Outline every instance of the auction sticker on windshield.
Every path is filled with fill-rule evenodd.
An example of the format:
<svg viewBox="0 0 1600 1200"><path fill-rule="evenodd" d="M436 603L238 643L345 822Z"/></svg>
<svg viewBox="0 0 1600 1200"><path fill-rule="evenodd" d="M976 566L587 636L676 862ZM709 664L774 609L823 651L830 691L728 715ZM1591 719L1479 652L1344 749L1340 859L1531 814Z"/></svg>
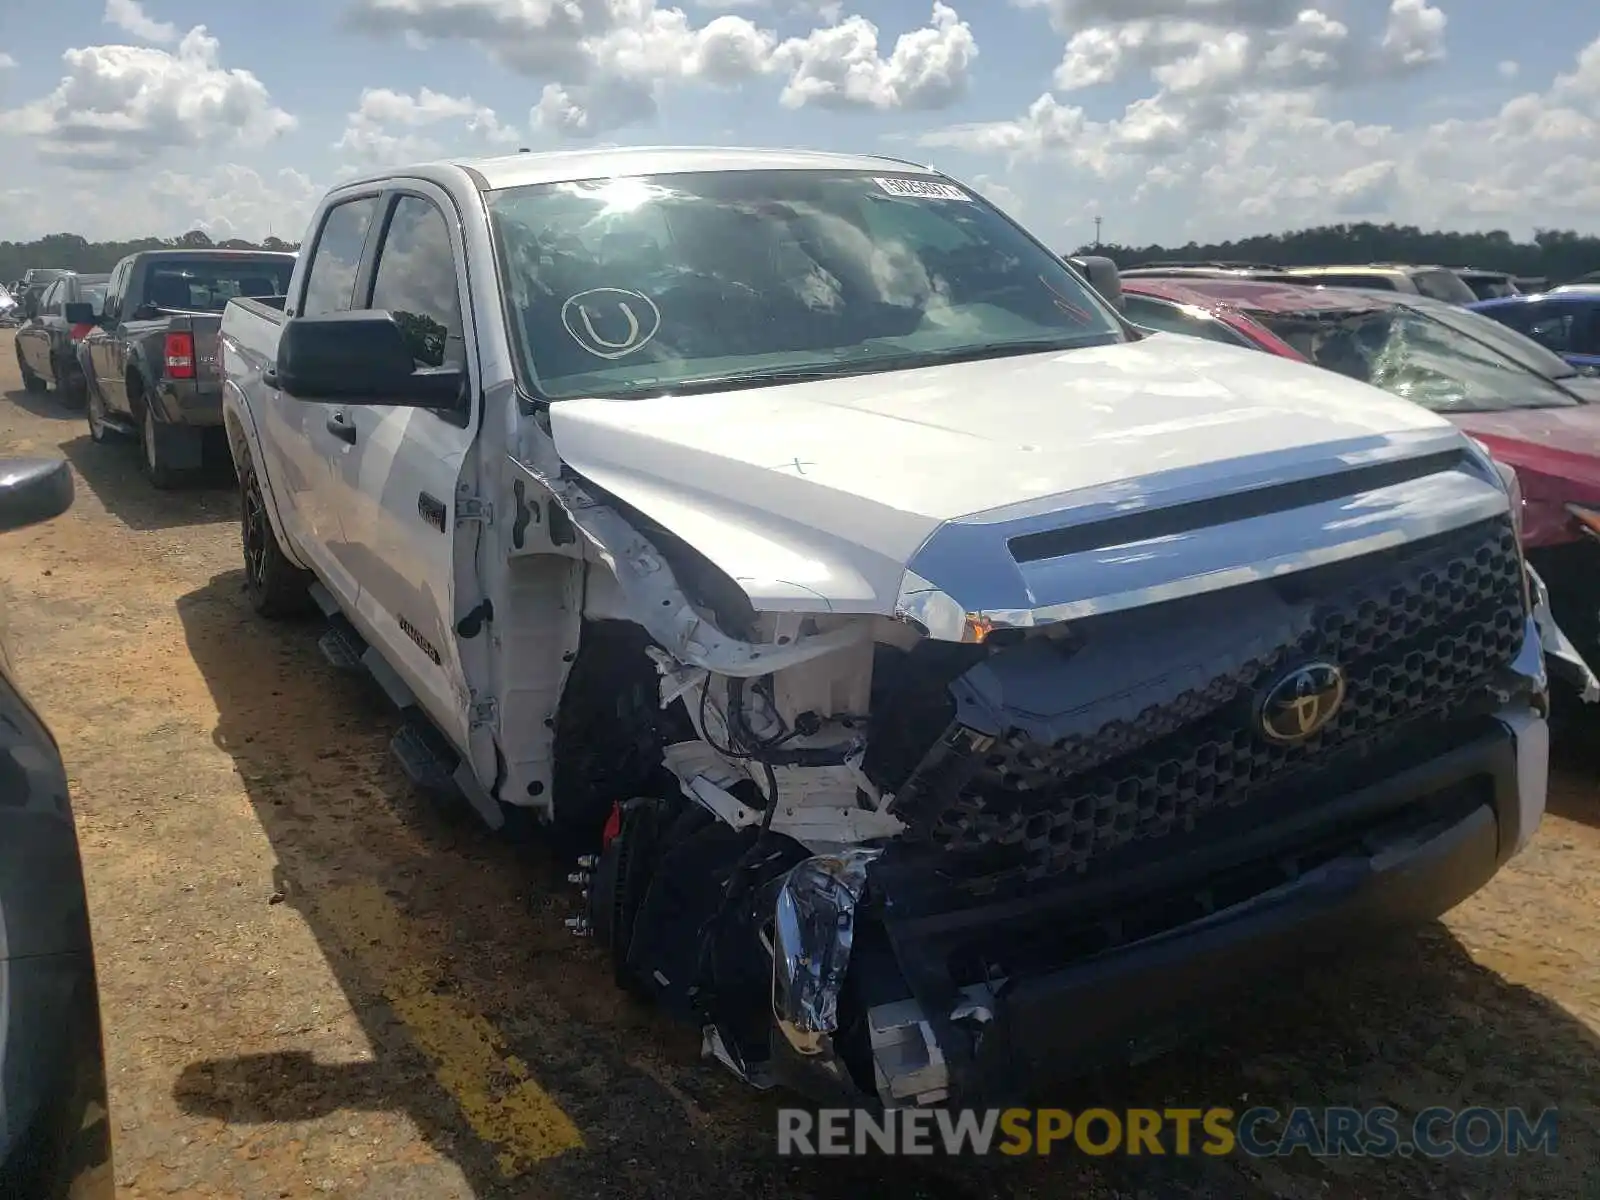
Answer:
<svg viewBox="0 0 1600 1200"><path fill-rule="evenodd" d="M887 177L875 177L874 182L886 193L897 197L973 201L973 196L953 184L925 180Z"/></svg>

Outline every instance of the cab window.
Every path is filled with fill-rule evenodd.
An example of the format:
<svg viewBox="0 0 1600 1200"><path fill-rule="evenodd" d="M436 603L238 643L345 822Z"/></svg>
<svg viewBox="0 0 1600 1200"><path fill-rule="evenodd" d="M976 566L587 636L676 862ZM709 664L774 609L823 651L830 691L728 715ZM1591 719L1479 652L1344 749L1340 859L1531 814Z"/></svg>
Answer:
<svg viewBox="0 0 1600 1200"><path fill-rule="evenodd" d="M465 344L455 261L449 226L440 210L432 202L412 194L397 197L379 248L368 308L389 312L401 330L418 368L450 366L466 368ZM440 416L463 423L469 410L465 407Z"/></svg>
<svg viewBox="0 0 1600 1200"><path fill-rule="evenodd" d="M1573 323L1573 314L1569 311L1558 311L1540 314L1528 327L1528 333L1532 338L1556 353L1566 353L1572 349L1571 338Z"/></svg>
<svg viewBox="0 0 1600 1200"><path fill-rule="evenodd" d="M328 211L311 255L300 315L309 316L349 310L352 306L353 291L367 233L378 204L378 196L367 196L338 204Z"/></svg>
<svg viewBox="0 0 1600 1200"><path fill-rule="evenodd" d="M396 202L379 252L369 308L389 311L400 326L418 367L465 366L465 353L455 267L448 226L439 210L429 201L413 196L400 196Z"/></svg>

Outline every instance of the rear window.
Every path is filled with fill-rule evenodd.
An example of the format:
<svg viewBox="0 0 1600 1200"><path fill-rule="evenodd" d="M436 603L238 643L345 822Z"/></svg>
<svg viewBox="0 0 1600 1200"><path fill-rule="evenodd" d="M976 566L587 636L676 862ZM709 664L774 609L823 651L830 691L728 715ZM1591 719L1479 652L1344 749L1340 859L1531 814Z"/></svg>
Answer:
<svg viewBox="0 0 1600 1200"><path fill-rule="evenodd" d="M1519 294L1518 290L1508 277L1489 275L1468 275L1462 277L1463 281L1479 300L1497 299Z"/></svg>
<svg viewBox="0 0 1600 1200"><path fill-rule="evenodd" d="M1471 304L1479 297L1454 272L1445 270L1427 270L1412 273L1412 280L1420 294L1452 304Z"/></svg>
<svg viewBox="0 0 1600 1200"><path fill-rule="evenodd" d="M1357 272L1346 273L1322 273L1294 276L1292 281L1305 285L1372 289L1393 291L1400 290L1395 278L1389 275Z"/></svg>
<svg viewBox="0 0 1600 1200"><path fill-rule="evenodd" d="M90 304L97 315L102 314L106 290L106 284L97 284L80 287L80 295L81 301Z"/></svg>
<svg viewBox="0 0 1600 1200"><path fill-rule="evenodd" d="M147 265L143 300L160 308L207 312L221 312L229 300L240 296L259 297L283 295L287 290L294 261L210 260L187 259L182 261L157 261Z"/></svg>

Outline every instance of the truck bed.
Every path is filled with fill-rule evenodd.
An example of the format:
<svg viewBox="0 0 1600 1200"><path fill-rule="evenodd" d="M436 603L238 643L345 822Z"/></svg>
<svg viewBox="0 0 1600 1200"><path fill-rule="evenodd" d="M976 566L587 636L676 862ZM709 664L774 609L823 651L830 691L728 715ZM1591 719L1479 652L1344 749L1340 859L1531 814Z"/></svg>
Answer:
<svg viewBox="0 0 1600 1200"><path fill-rule="evenodd" d="M285 296L260 298L237 298L228 302L221 317L217 366L219 374L232 376L243 392L247 403L253 404L258 400L261 387L261 373L276 362L279 339L286 319L284 312Z"/></svg>

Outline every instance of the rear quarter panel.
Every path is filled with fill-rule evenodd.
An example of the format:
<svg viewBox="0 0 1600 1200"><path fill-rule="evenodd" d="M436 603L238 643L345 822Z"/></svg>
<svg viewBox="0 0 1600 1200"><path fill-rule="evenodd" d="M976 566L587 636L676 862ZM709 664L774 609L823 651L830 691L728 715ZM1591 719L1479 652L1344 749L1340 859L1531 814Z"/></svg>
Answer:
<svg viewBox="0 0 1600 1200"><path fill-rule="evenodd" d="M257 406L270 402L262 377L265 370L276 363L278 343L285 317L282 310L249 298L229 301L217 327L215 356L220 382L222 417L236 471L248 456L262 488L264 502L275 535L285 555L298 566L308 566L296 550L281 517L275 485L261 441L262 422L257 419Z"/></svg>

